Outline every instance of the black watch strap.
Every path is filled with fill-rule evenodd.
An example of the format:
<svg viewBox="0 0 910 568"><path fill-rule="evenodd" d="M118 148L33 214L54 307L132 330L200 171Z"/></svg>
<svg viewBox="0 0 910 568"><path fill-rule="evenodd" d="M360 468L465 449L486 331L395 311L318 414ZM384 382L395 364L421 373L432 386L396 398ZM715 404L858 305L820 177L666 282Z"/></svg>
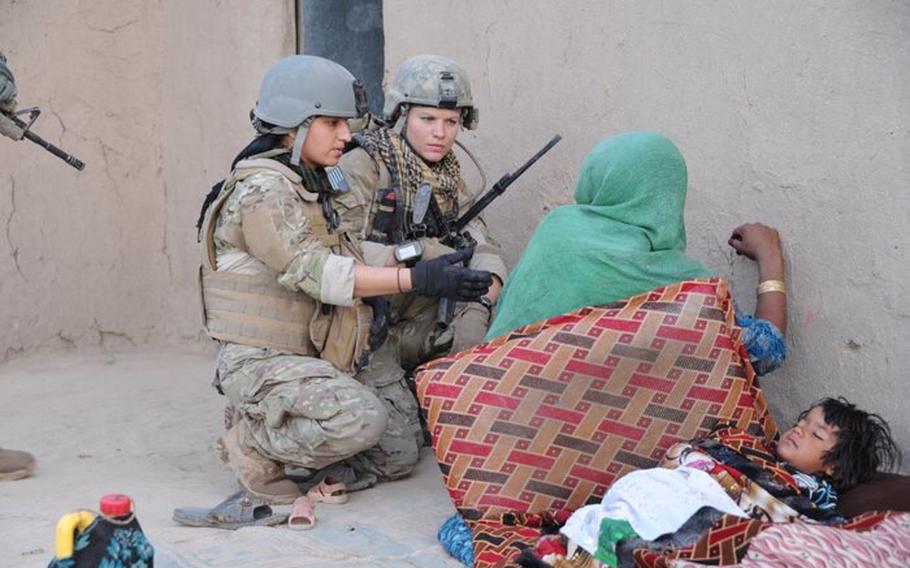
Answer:
<svg viewBox="0 0 910 568"><path fill-rule="evenodd" d="M491 311L492 311L493 307L493 301L487 296L483 296L478 299L478 303L479 303L486 308Z"/></svg>

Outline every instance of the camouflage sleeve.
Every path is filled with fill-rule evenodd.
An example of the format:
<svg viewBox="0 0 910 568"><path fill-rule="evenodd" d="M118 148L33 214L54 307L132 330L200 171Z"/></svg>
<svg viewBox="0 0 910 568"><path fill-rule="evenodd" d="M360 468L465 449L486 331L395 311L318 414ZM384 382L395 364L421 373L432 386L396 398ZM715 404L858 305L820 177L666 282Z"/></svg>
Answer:
<svg viewBox="0 0 910 568"><path fill-rule="evenodd" d="M2 106L2 110L11 111L15 109L15 99L17 92L14 77L6 62L7 60L1 51L0 53L0 106Z"/></svg>
<svg viewBox="0 0 910 568"><path fill-rule="evenodd" d="M305 212L302 200L285 178L274 173L259 173L239 183L235 192L240 192L236 210L241 220L242 233L248 252L278 273L277 280L285 288L295 291L300 290L316 300L335 305L352 305L354 285L354 259L333 254L314 233Z"/></svg>
<svg viewBox="0 0 910 568"><path fill-rule="evenodd" d="M372 204L383 178L380 165L361 147L344 154L338 166L343 172L350 189L335 198L342 228L360 240L365 263L371 266L386 266L391 262L393 246L367 241L366 238L370 231L370 214Z"/></svg>
<svg viewBox="0 0 910 568"><path fill-rule="evenodd" d="M466 228L468 233L476 240L477 244L469 268L489 271L500 279L504 284L508 273L506 266L499 253L499 246L491 236L481 214L468 224ZM467 199L467 191L463 181L459 189L460 201L462 205L461 210L466 211L468 207L466 203Z"/></svg>
<svg viewBox="0 0 910 568"><path fill-rule="evenodd" d="M334 199L341 223L341 228L360 239L364 240L369 232L369 221L370 209L381 180L379 166L367 152L361 148L357 148L343 155L340 161L338 167L343 173L349 187L347 191L337 194Z"/></svg>

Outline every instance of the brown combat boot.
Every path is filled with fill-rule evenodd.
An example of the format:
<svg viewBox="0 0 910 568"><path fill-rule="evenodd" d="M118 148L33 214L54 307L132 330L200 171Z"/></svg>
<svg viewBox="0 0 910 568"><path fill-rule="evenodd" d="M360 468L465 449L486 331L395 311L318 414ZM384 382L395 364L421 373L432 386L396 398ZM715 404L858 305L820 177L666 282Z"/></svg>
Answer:
<svg viewBox="0 0 910 568"><path fill-rule="evenodd" d="M222 459L236 476L240 484L247 492L272 504L291 504L301 493L296 483L286 478L283 465L269 459L243 441L242 423L235 423L218 441Z"/></svg>
<svg viewBox="0 0 910 568"><path fill-rule="evenodd" d="M29 476L32 472L34 468L35 460L29 453L15 450L4 449L0 448L0 481L9 481L23 478Z"/></svg>

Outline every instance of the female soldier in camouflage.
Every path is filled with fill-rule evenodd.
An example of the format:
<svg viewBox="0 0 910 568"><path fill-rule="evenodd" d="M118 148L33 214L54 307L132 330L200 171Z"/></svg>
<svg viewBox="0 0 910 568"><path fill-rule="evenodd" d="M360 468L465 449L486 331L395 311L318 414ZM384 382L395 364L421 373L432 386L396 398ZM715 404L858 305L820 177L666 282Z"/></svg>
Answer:
<svg viewBox="0 0 910 568"><path fill-rule="evenodd" d="M461 128L475 129L479 120L472 98L470 84L465 70L453 60L436 55L421 55L409 59L401 64L387 93L384 108L385 127L355 137L360 147L346 154L338 165L351 189L337 198L343 227L360 236L367 263L376 266L407 266L417 258L432 259L454 251L440 243L440 219L453 218L468 207L470 196L452 147ZM445 351L459 351L480 342L489 324L490 310L506 277L506 268L482 220L477 218L467 228L476 243L469 267L493 273L493 283L488 294L478 303L461 304L450 327L437 325L437 300L401 293L392 298L392 326L386 346L370 361L373 367L385 366L380 372L391 378L396 367L399 374Z"/></svg>
<svg viewBox="0 0 910 568"><path fill-rule="evenodd" d="M465 301L485 295L492 279L488 273L455 266L464 256L455 255L417 264L411 269L365 266L358 242L340 226L334 209L335 193L324 169L337 163L351 135L348 120L361 116L366 108L361 86L343 66L315 56L292 56L279 61L266 74L251 119L259 136L235 158L231 174L208 195L200 217L204 250L201 274L206 331L220 343L215 384L234 408L230 426L221 441L222 454L246 491L274 503L291 503L300 493L297 485L285 477L284 466L317 470L349 458L358 462L359 469L388 480L408 474L416 463L419 434L396 403L403 387L377 388L361 380L360 373L369 356L372 309L361 298L409 291L431 297L444 297Z"/></svg>

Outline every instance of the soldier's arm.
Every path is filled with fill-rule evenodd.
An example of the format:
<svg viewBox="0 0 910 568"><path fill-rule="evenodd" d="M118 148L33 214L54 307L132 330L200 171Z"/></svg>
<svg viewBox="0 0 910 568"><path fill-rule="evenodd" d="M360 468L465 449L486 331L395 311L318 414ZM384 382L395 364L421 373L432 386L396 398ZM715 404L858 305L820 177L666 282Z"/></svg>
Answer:
<svg viewBox="0 0 910 568"><path fill-rule="evenodd" d="M15 98L17 94L17 90L14 77L8 65L5 55L0 50L0 110L7 112L11 112L15 110L16 106L16 102Z"/></svg>
<svg viewBox="0 0 910 568"><path fill-rule="evenodd" d="M365 240L371 231L371 208L382 179L378 163L361 147L344 154L338 166L343 172L350 189L334 198L341 222L342 229L348 231L359 239L367 266L393 266L392 246Z"/></svg>
<svg viewBox="0 0 910 568"><path fill-rule="evenodd" d="M322 242L307 217L299 197L285 180L266 176L255 176L243 183L251 187L237 189L244 192L238 205L242 220L242 233L249 253L278 273L277 280L284 287L293 291L301 291L315 299L328 304L347 306L352 304L355 297L361 297L391 294L411 289L410 272L405 270L373 268L357 264L353 258L333 254Z"/></svg>
<svg viewBox="0 0 910 568"><path fill-rule="evenodd" d="M354 276L354 259L332 254L315 233L304 211L303 203L288 182L282 176L267 174L252 176L239 184L236 190L242 193L237 207L241 218L242 235L249 253L278 273L277 280L284 287L292 291L302 291L314 299L327 303L339 305L350 305L353 300Z"/></svg>

